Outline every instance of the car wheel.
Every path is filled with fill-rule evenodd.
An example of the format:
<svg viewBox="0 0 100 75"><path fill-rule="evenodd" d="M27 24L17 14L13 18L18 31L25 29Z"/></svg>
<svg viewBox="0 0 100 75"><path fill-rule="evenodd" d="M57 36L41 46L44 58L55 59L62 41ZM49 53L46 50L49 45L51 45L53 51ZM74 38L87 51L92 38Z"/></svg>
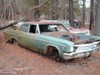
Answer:
<svg viewBox="0 0 100 75"><path fill-rule="evenodd" d="M55 61L58 62L62 62L63 60L59 55L57 52L55 56Z"/></svg>
<svg viewBox="0 0 100 75"><path fill-rule="evenodd" d="M13 39L12 42L14 45L18 45L17 40Z"/></svg>

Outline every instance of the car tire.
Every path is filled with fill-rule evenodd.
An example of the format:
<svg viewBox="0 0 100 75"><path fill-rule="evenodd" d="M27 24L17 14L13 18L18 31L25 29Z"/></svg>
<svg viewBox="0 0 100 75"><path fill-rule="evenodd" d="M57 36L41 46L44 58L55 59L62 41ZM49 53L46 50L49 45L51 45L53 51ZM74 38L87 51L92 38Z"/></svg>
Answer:
<svg viewBox="0 0 100 75"><path fill-rule="evenodd" d="M59 53L56 53L55 56L55 61L58 62L62 62L63 60L59 55Z"/></svg>

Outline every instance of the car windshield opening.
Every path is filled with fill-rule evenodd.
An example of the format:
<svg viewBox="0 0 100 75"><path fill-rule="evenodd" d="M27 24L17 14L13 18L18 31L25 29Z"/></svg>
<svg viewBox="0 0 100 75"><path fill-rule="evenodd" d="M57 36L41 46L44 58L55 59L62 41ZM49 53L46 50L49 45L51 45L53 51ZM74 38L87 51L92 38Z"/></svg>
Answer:
<svg viewBox="0 0 100 75"><path fill-rule="evenodd" d="M66 30L63 25L59 24L42 24L44 25L39 25L40 29L41 34L42 33L53 32L61 32L66 31Z"/></svg>

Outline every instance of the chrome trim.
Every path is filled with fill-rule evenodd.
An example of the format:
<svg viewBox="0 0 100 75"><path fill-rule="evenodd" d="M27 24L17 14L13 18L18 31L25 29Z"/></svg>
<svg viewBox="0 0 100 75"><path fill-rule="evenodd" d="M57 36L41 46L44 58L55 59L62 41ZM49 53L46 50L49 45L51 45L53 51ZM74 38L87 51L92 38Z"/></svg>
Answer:
<svg viewBox="0 0 100 75"><path fill-rule="evenodd" d="M67 60L75 58L87 57L93 52L91 51L86 51L88 52L84 51L86 52L81 52L69 53L63 53L63 59Z"/></svg>
<svg viewBox="0 0 100 75"><path fill-rule="evenodd" d="M73 46L76 47L77 47L76 52L68 53L63 53L63 59L67 60L70 59L74 58L87 57L94 51L99 48L100 48L100 47L97 47L97 46L100 42L100 41L96 42L95 42L87 44L75 45Z"/></svg>

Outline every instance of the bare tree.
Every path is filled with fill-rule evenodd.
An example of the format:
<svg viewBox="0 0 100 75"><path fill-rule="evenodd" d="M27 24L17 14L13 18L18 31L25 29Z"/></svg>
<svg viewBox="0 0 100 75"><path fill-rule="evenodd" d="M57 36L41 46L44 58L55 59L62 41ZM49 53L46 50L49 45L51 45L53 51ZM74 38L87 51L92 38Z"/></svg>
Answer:
<svg viewBox="0 0 100 75"><path fill-rule="evenodd" d="M55 19L54 20L58 19L59 15L56 13L58 13L58 9L59 1L57 0L51 0L51 19Z"/></svg>
<svg viewBox="0 0 100 75"><path fill-rule="evenodd" d="M37 8L35 12L35 16L34 14L36 20L39 20L40 15L39 8ZM35 0L35 6L38 6L39 4L39 0Z"/></svg>
<svg viewBox="0 0 100 75"><path fill-rule="evenodd" d="M74 1L73 0L69 0L69 21L71 26L74 26Z"/></svg>
<svg viewBox="0 0 100 75"><path fill-rule="evenodd" d="M94 14L95 10L94 7L95 5L94 0L91 0L90 5L91 3L90 12L90 24L89 28L93 34L94 30L94 22L95 14L94 16L95 12Z"/></svg>
<svg viewBox="0 0 100 75"><path fill-rule="evenodd" d="M86 8L85 4L86 0L83 0L83 17L82 24L84 27L85 23L85 17L86 19L85 14L85 8Z"/></svg>
<svg viewBox="0 0 100 75"><path fill-rule="evenodd" d="M58 9L59 19L67 19L67 10L68 6L67 8L68 4L67 5L68 1L66 0L59 0L59 6L58 4L59 10Z"/></svg>
<svg viewBox="0 0 100 75"><path fill-rule="evenodd" d="M4 0L0 0L0 15L1 13L2 14L4 6ZM0 16L1 18L1 15Z"/></svg>
<svg viewBox="0 0 100 75"><path fill-rule="evenodd" d="M96 21L95 24L96 22L95 29L95 35L100 36L100 0L97 0L97 4L96 11Z"/></svg>

